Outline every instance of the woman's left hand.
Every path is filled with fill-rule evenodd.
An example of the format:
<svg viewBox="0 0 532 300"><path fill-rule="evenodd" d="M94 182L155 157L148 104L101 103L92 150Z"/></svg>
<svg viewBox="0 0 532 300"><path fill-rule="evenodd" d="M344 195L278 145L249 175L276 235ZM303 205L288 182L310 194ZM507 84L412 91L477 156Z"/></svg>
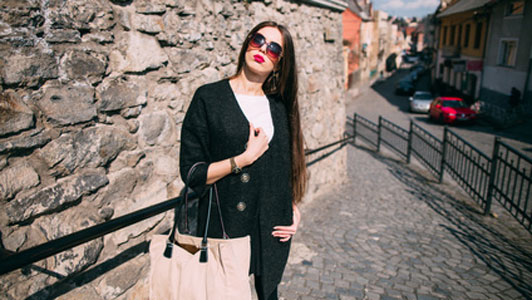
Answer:
<svg viewBox="0 0 532 300"><path fill-rule="evenodd" d="M280 238L280 242L285 242L289 240L296 232L301 219L301 215L299 210L295 204L293 204L293 224L290 226L275 226L273 229L272 236Z"/></svg>

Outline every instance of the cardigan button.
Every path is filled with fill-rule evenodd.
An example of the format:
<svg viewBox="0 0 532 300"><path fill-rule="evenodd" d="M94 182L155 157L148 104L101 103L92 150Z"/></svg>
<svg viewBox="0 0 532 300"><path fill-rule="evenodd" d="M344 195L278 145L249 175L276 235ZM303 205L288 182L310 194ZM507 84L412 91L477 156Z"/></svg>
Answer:
<svg viewBox="0 0 532 300"><path fill-rule="evenodd" d="M250 181L250 177L249 173L243 173L240 177L241 182L244 183L248 183Z"/></svg>
<svg viewBox="0 0 532 300"><path fill-rule="evenodd" d="M238 211L242 212L243 211L246 209L246 203L244 202L239 202L236 207Z"/></svg>

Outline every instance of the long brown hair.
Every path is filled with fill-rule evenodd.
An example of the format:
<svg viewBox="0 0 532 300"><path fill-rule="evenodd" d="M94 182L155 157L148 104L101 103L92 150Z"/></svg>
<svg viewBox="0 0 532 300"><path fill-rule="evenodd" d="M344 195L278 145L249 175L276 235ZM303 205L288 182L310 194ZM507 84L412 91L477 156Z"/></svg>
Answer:
<svg viewBox="0 0 532 300"><path fill-rule="evenodd" d="M282 54L275 71L268 76L263 84L263 91L269 95L279 95L287 111L290 127L291 149L291 180L293 200L296 204L302 201L303 196L306 190L307 180L307 176L304 149L304 142L301 127L298 101L297 96L298 85L296 64L294 46L291 35L285 27L272 21L265 21L255 26L247 35L240 52L238 59L237 71L233 78L237 76L241 73L245 63L245 55L250 41L257 31L265 27L272 27L276 28L281 32L283 39L283 47Z"/></svg>

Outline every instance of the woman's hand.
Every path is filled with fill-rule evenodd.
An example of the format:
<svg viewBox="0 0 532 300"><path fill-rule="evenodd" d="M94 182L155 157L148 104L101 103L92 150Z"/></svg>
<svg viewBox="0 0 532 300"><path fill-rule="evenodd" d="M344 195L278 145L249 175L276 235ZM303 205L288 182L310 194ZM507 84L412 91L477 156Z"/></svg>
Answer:
<svg viewBox="0 0 532 300"><path fill-rule="evenodd" d="M290 226L275 226L272 235L279 238L281 242L285 242L289 240L296 232L301 219L301 215L299 210L295 204L293 204L293 224Z"/></svg>
<svg viewBox="0 0 532 300"><path fill-rule="evenodd" d="M268 142L268 138L262 128L254 128L253 124L249 122L249 134L248 141L245 152L235 159L239 167L250 165L263 155L265 151L269 148Z"/></svg>

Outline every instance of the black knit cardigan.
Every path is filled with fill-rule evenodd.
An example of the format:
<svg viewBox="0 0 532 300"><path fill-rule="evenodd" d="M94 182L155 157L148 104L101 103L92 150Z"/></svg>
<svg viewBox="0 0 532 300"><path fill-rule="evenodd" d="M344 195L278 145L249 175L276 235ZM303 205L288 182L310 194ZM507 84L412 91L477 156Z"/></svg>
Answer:
<svg viewBox="0 0 532 300"><path fill-rule="evenodd" d="M250 272L260 276L265 295L269 295L280 282L289 254L290 242L282 242L272 236L273 227L279 225L288 226L292 224L292 203L290 137L288 118L284 104L280 101L280 97L268 96L274 128L274 134L269 144L269 149L257 160L252 165L244 167L240 174L230 174L216 182L221 204L221 210L227 234L231 237L239 237L251 235L252 252ZM203 161L209 163L223 160L241 154L245 149L249 134L249 123L239 106L228 80L223 80L202 86L196 91L187 112L182 126L180 158L180 172L182 178L186 178L188 171L194 163ZM198 219L198 233L203 234L206 217L207 191L206 181L208 164L202 164L193 172L189 184L194 191L201 195ZM213 214L210 220L209 237L223 237L217 209L213 209Z"/></svg>

